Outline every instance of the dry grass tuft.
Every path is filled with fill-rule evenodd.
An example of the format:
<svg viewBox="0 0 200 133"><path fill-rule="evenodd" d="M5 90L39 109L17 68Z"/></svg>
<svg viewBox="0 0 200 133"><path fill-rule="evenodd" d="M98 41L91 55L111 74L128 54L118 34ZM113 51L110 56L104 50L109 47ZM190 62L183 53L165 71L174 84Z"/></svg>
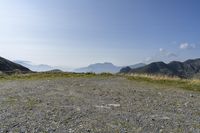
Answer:
<svg viewBox="0 0 200 133"><path fill-rule="evenodd" d="M102 77L107 77L114 76L113 74L107 73L96 74L94 73L80 73L64 72L37 72L39 73L35 73L19 74L13 74L9 75L3 74L0 75L0 80L35 80L46 79L63 78L68 78L79 77L83 77L88 78L97 76Z"/></svg>
<svg viewBox="0 0 200 133"><path fill-rule="evenodd" d="M191 90L200 91L200 80L198 79L182 79L178 77L173 77L161 75L156 75L140 74L131 74L127 75L124 75L130 80L134 80L138 81L151 83L155 84L164 85L173 86L184 89Z"/></svg>

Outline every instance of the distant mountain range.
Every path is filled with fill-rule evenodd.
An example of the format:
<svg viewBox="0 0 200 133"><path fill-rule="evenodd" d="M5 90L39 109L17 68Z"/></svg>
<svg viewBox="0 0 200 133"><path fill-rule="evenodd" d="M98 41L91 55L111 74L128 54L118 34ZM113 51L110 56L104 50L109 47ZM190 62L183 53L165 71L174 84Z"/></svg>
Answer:
<svg viewBox="0 0 200 133"><path fill-rule="evenodd" d="M33 71L40 72L50 71L55 70L65 71L69 71L70 69L65 67L53 66L48 65L44 64L40 64L38 65L31 63L33 62L20 60L14 60L16 61L12 61L26 67Z"/></svg>
<svg viewBox="0 0 200 133"><path fill-rule="evenodd" d="M89 65L89 66L73 70L76 72L89 72L100 73L104 72L115 73L119 72L121 68L122 69L124 67L120 66L116 66L111 63L107 62L103 63L98 63ZM130 68L136 68L141 67L146 65L142 63L138 63L140 64L132 65L131 64Z"/></svg>
<svg viewBox="0 0 200 133"><path fill-rule="evenodd" d="M20 72L29 72L31 71L27 68L21 65L10 61L4 58L0 57L0 71L1 73L5 73Z"/></svg>
<svg viewBox="0 0 200 133"><path fill-rule="evenodd" d="M120 66L116 66L111 63L106 62L104 63L100 63L92 64L86 67L80 68L73 70L70 71L77 72L89 72L100 73L104 72L115 73L119 72L121 68L124 68ZM42 64L36 65L29 61L17 60L14 61L14 62L21 65L26 67L33 71L40 72L46 71L50 71L56 69L62 70L63 71L67 71L67 69L65 68L60 67L56 67L48 65ZM133 68L136 68L144 66L146 64L140 63L138 64L132 65L129 67Z"/></svg>
<svg viewBox="0 0 200 133"><path fill-rule="evenodd" d="M39 71L37 72L45 71L49 71L53 69L54 69L54 67L47 65L43 64L35 65L33 64L29 61L15 60L16 61L12 61L26 67L33 71Z"/></svg>
<svg viewBox="0 0 200 133"><path fill-rule="evenodd" d="M167 64L163 62L154 62L150 64L146 65L142 63L137 64L126 67L116 66L111 63L106 62L104 63L100 63L92 64L87 67L79 68L80 69L75 69L74 72L91 72L100 73L104 72L115 73L119 72L121 73L125 73L130 74L128 73L148 74L155 74L171 76L175 76L183 78L187 78L200 77L200 58L198 59L192 59L182 62L177 61L173 61ZM58 68L57 68L47 65L32 65L31 62L25 61L17 61L13 62L1 57L0 58L0 73L15 72L24 72L39 71L61 72L63 72Z"/></svg>
<svg viewBox="0 0 200 133"><path fill-rule="evenodd" d="M122 68L120 71L120 73L128 73L151 74L158 74L172 76L177 76L183 78L190 78L195 77L200 74L200 59L195 59L191 60L188 60L184 62L174 61L167 64L163 62L154 62L148 65L138 68L133 69L129 67Z"/></svg>

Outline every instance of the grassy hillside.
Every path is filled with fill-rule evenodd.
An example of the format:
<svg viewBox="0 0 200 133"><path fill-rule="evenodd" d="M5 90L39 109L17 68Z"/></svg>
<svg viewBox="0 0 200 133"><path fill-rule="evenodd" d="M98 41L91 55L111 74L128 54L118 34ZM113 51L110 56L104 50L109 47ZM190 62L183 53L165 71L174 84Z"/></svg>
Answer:
<svg viewBox="0 0 200 133"><path fill-rule="evenodd" d="M200 80L198 79L182 79L178 77L172 77L160 75L156 75L140 74L133 74L129 75L126 75L126 77L130 80L135 80L141 82L153 84L165 86L172 86L180 88L189 90L200 91Z"/></svg>
<svg viewBox="0 0 200 133"><path fill-rule="evenodd" d="M59 72L37 72L39 73L35 73L19 74L14 74L10 75L4 74L0 74L0 80L36 80L45 79L62 78L79 77L85 77L87 78L97 76L101 76L105 77L109 76L113 76L112 74L108 73L94 74L96 73L75 73Z"/></svg>

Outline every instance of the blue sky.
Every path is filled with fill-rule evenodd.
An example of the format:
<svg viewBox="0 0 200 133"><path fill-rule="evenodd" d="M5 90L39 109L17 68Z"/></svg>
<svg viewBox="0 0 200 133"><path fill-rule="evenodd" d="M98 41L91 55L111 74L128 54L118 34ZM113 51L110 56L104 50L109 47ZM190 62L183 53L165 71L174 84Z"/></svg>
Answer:
<svg viewBox="0 0 200 133"><path fill-rule="evenodd" d="M200 7L200 0L0 0L0 56L13 60L26 60L31 61L37 64L46 64L58 66L66 66L74 68L79 67L98 62L111 62L117 65L129 65L141 62L163 61L168 62L172 60L185 60L191 58L196 58L200 57Z"/></svg>

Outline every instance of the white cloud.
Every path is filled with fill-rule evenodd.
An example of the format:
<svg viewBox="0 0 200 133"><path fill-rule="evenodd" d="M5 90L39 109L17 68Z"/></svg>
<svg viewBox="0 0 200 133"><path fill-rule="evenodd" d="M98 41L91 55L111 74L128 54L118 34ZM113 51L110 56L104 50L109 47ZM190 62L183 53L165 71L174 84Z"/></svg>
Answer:
<svg viewBox="0 0 200 133"><path fill-rule="evenodd" d="M145 62L152 62L153 60L153 58L151 57L147 57L145 60Z"/></svg>
<svg viewBox="0 0 200 133"><path fill-rule="evenodd" d="M172 52L169 52L169 51L162 48L159 48L159 52L158 52L154 55L150 57L147 57L145 60L146 63L154 62L159 61L169 62L169 61L177 59L178 55Z"/></svg>
<svg viewBox="0 0 200 133"><path fill-rule="evenodd" d="M168 51L162 48L160 48L159 51L160 52L158 56L171 58L172 57L176 57L178 56L174 53Z"/></svg>
<svg viewBox="0 0 200 133"><path fill-rule="evenodd" d="M164 52L165 50L162 48L159 49L160 52Z"/></svg>
<svg viewBox="0 0 200 133"><path fill-rule="evenodd" d="M181 49L192 49L196 48L196 45L194 44L185 43L181 43L179 47Z"/></svg>
<svg viewBox="0 0 200 133"><path fill-rule="evenodd" d="M178 56L174 53L169 53L171 52L167 53L167 57L171 58L172 57L176 57Z"/></svg>

